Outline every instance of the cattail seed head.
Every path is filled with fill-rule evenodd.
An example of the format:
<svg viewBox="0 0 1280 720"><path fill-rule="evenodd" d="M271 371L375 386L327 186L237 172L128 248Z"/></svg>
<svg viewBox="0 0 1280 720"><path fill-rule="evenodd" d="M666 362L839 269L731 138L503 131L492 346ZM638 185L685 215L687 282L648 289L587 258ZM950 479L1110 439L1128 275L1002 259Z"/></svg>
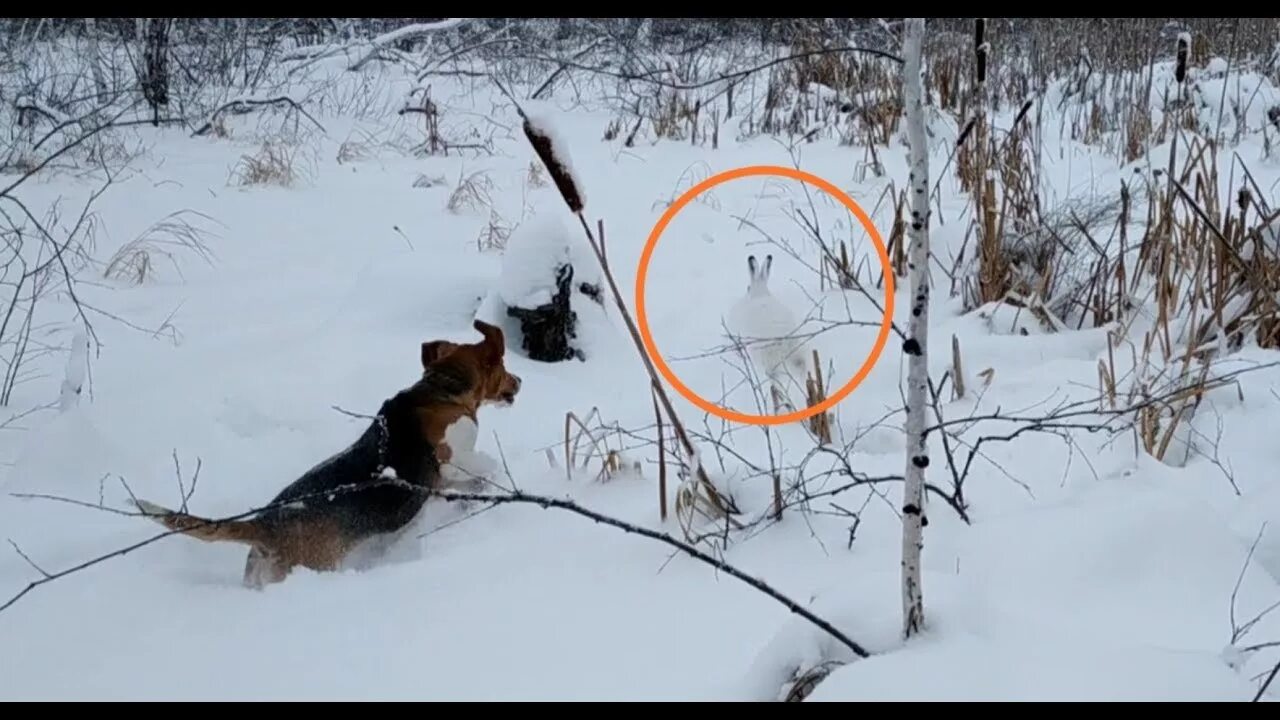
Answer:
<svg viewBox="0 0 1280 720"><path fill-rule="evenodd" d="M579 213L584 209L585 203L572 173L557 154L556 146L551 137L543 129L536 127L526 116L523 121L523 130L534 150L546 167L548 172L571 212Z"/></svg>
<svg viewBox="0 0 1280 720"><path fill-rule="evenodd" d="M1178 83L1183 83L1186 78L1189 52L1191 39L1190 34L1185 32L1178 35L1177 43L1175 78Z"/></svg>
<svg viewBox="0 0 1280 720"><path fill-rule="evenodd" d="M978 83L985 83L986 80L987 58L989 47L985 39L986 22L986 18L977 18L975 24L974 47L977 67L976 72L976 78Z"/></svg>

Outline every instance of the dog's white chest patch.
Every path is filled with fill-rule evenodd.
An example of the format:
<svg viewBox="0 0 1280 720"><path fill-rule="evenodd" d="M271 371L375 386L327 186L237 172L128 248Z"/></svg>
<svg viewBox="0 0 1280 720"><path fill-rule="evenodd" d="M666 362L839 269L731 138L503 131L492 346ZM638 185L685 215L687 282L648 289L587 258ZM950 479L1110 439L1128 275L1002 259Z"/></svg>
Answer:
<svg viewBox="0 0 1280 720"><path fill-rule="evenodd" d="M450 460L441 467L442 476L446 482L474 491L481 481L493 475L497 468L497 463L485 454L476 450L478 435L478 427L475 421L469 417L463 415L446 428L442 444L449 448Z"/></svg>
<svg viewBox="0 0 1280 720"><path fill-rule="evenodd" d="M463 415L447 427L444 434L443 442L450 448L453 453L465 453L474 450L478 437L478 427L474 420L468 416Z"/></svg>

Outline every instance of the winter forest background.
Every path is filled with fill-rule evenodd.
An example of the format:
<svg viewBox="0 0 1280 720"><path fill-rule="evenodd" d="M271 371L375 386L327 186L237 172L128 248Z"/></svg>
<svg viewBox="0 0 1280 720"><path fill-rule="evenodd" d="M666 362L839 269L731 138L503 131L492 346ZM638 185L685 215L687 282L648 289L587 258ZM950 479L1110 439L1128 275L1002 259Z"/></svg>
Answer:
<svg viewBox="0 0 1280 720"><path fill-rule="evenodd" d="M21 699L906 700L1263 700L1280 698L1280 442L1280 21L1273 19L393 19L7 18L0 22L0 528L0 698ZM753 164L795 168L828 181L859 203L884 241L895 298L887 343L858 388L825 413L781 426L728 422L690 402L648 367L634 322L638 263L651 227L686 191L718 173ZM743 340L762 312L735 313L753 281L746 257L771 258L767 301L795 313L803 366L781 392L797 408L823 401L851 378L875 346L887 293L880 257L862 223L825 192L779 176L720 183L683 207L654 250L644 290L646 319L665 362L700 396L743 412L769 414L778 394ZM129 503L138 496L222 518L260 506L300 473L349 444L382 400L420 375L419 344L432 338L474 342L474 318L502 324L522 390L513 407L482 410L477 447L493 460L482 500L432 499L411 529L365 566L334 573L301 572L258 593L240 586L244 549L167 536ZM562 190L567 179L582 193L581 218ZM530 139L549 138L557 167Z"/></svg>

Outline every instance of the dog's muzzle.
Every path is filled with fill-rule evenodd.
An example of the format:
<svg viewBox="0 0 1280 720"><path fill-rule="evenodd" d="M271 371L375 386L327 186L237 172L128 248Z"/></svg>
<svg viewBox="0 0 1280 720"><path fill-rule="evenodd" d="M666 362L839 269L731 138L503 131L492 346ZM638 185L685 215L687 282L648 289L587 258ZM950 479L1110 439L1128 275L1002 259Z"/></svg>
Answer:
<svg viewBox="0 0 1280 720"><path fill-rule="evenodd" d="M501 399L508 404L513 404L516 396L520 389L522 384L522 379L518 376L513 374L509 374L509 378L511 379L511 389L504 391L501 395Z"/></svg>

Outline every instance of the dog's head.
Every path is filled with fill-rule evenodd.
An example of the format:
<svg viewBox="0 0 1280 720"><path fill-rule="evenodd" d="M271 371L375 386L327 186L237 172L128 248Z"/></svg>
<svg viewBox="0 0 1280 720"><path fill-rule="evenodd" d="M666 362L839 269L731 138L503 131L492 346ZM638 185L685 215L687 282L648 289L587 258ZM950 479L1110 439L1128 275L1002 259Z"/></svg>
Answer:
<svg viewBox="0 0 1280 720"><path fill-rule="evenodd" d="M505 350L505 339L501 329L477 319L472 326L483 335L483 340L473 344L460 344L442 340L426 342L421 345L421 360L425 370L449 365L464 371L474 380L478 403L489 403L507 406L512 405L521 386L521 379L516 375L507 371L504 364Z"/></svg>

